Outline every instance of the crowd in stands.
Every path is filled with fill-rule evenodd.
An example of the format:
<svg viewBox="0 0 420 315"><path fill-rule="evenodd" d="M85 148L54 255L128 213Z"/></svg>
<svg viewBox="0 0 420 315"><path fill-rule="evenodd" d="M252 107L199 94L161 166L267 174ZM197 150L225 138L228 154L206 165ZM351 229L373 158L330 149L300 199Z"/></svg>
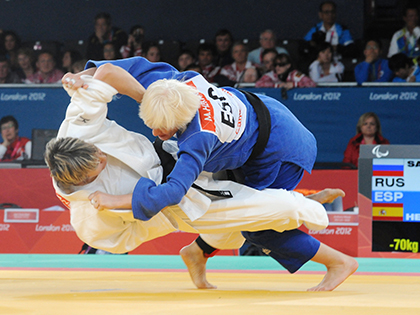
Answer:
<svg viewBox="0 0 420 315"><path fill-rule="evenodd" d="M391 39L367 38L363 40L354 40L349 29L337 22L337 6L332 0L320 3L318 14L320 21L300 39L277 40L275 32L269 29L261 31L258 46L248 39L234 40L233 34L227 29L218 30L212 40L202 40L195 45L190 43L179 43L168 48L160 41L147 41L147 35L142 25L134 25L128 33L112 24L110 13L99 13L94 17L93 33L87 37L85 44L65 49L65 42L58 50L45 50L40 43L22 43L18 35L12 30L1 31L0 44L0 83L58 83L64 73L80 71L87 60L111 60L136 56L143 56L152 62L165 61L182 71L193 69L199 72L211 82L221 85L236 85L240 83L250 83L260 87L276 87L288 89L296 87L312 87L320 83L343 82L356 82L360 84L367 82L417 82L417 59L420 54L420 47L419 7L408 5L404 10L404 28L395 32ZM289 51L288 41L293 42L298 49ZM382 42L389 43L384 48Z"/></svg>
<svg viewBox="0 0 420 315"><path fill-rule="evenodd" d="M224 86L236 86L247 83L260 87L281 88L283 97L287 97L287 90L294 88L314 87L321 83L350 82L420 82L420 72L417 59L420 55L420 46L419 7L408 5L404 10L404 27L396 32L389 41L389 47L383 47L383 39L371 38L356 41L352 38L351 31L336 22L337 5L332 0L320 3L318 15L320 22L310 29L304 37L293 41L298 44L294 51L288 51L287 40L278 41L274 31L267 29L261 31L258 45L250 45L249 39L235 40L233 34L227 29L218 30L212 40L203 40L192 43L177 43L168 49L161 42L147 41L147 35L142 25L134 25L128 33L112 24L111 16L107 13L98 13L94 19L94 32L87 38L85 45L53 51L41 49L39 43L29 45L22 43L18 35L10 30L0 32L0 83L58 83L66 72L76 73L82 71L87 60L112 60L137 56L143 56L151 62L166 61L181 71L195 71L200 73L210 82ZM389 143L381 134L379 118L373 113L367 113L359 119L356 136L351 139L346 150L343 162L357 165L357 160L360 144L379 143ZM5 157L9 158L13 152L6 153L7 136L13 141L17 142L17 121L9 119L2 122L2 136L4 141L0 148Z"/></svg>

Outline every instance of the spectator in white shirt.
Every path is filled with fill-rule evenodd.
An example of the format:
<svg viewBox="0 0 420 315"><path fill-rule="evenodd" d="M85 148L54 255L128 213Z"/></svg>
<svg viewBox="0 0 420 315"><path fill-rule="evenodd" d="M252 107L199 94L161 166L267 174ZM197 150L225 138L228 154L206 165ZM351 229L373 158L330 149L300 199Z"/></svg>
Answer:
<svg viewBox="0 0 420 315"><path fill-rule="evenodd" d="M309 68L309 75L312 80L317 83L324 82L341 82L344 71L344 65L339 61L333 61L333 52L331 44L326 42L318 43L317 49L318 53L317 56L317 60L313 61Z"/></svg>

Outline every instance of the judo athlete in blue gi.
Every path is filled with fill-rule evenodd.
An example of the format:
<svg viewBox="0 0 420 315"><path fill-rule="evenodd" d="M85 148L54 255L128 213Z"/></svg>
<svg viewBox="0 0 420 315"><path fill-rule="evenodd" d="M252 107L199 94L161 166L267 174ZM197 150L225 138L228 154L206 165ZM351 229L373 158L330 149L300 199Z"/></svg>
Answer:
<svg viewBox="0 0 420 315"><path fill-rule="evenodd" d="M164 141L176 136L179 148L178 159L166 182L158 185L146 178L140 178L133 193L131 202L134 217L141 220L148 220L168 205L178 204L201 172L206 171L215 173L222 170L235 170L236 174L240 173L244 184L257 189L272 188L292 190L297 186L305 170L310 172L316 159L316 139L283 104L272 98L262 95L256 95L229 87L218 88L208 82L199 74L192 71L180 72L167 63L150 63L142 56L114 61L88 61L85 72L71 76L75 88L83 86L80 78L81 74L92 74L99 71L104 72L100 79L111 84L122 94L128 95L140 103L140 116L148 127L153 130L153 134ZM327 274L319 285L309 290L332 290L340 284L357 269L357 262L353 258L338 252L299 230L280 232L268 230L259 232L243 232L244 237L250 242L260 247L289 271L293 273L309 260L323 263L327 268ZM190 273L195 283L203 281L203 265L214 250L199 239L181 252L189 268L195 269ZM190 255L197 246L208 255L200 261ZM130 81L134 79L145 89L134 88Z"/></svg>

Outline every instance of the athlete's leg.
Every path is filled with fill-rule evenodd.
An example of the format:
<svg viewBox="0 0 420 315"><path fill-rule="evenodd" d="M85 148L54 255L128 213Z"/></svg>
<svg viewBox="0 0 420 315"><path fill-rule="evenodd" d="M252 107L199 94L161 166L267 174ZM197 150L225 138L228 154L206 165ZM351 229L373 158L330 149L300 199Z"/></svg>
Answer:
<svg viewBox="0 0 420 315"><path fill-rule="evenodd" d="M319 247L319 242L308 235L298 230L293 230L286 233L279 233L272 230L265 230L263 231L254 233L248 232L245 235L251 242L262 248L265 248L267 253L291 272L294 272L315 255ZM188 268L193 283L199 288L216 288L206 280L206 265L207 259L215 254L218 249L235 249L241 247L244 240L240 233L235 232L220 234L201 234L203 238L199 237L196 241L180 250L180 254ZM339 190L330 189L313 195L311 199L321 202L326 198L331 198L331 193L337 191L343 193ZM207 216L205 222L209 223ZM220 226L220 232L224 228Z"/></svg>
<svg viewBox="0 0 420 315"><path fill-rule="evenodd" d="M271 256L290 272L292 273L296 271L310 259L323 264L327 267L327 273L321 283L318 286L308 289L312 291L321 291L332 290L340 284L357 269L357 264L356 260L349 256L343 254L321 243L309 235L299 230L295 230L280 232L269 230L256 232L242 232L243 236L250 242L262 248L264 252ZM293 164L286 164L281 167L276 183L273 184L274 188L282 188L291 190L295 188L303 176L303 169ZM332 202L335 198L344 196L344 192L339 189L326 189L319 193L307 197L322 203L327 203Z"/></svg>
<svg viewBox="0 0 420 315"><path fill-rule="evenodd" d="M195 241L181 249L180 254L188 269L191 278L194 284L200 289L213 289L217 287L208 282L206 276L206 265L208 258L213 256L221 249L239 249L243 244L245 240L240 231L236 232L219 234L201 234Z"/></svg>
<svg viewBox="0 0 420 315"><path fill-rule="evenodd" d="M290 231L279 232L272 230L268 230L256 232L242 232L242 234L250 243L259 247L268 255L273 258L291 273L295 272L308 261L313 258L319 249L320 245L320 242L311 236L299 230L295 229Z"/></svg>
<svg viewBox="0 0 420 315"><path fill-rule="evenodd" d="M213 289L218 288L207 281L206 274L206 265L208 258L214 256L218 250L218 249L212 247L202 240L200 235L196 240L189 245L185 246L180 250L180 254L183 260L186 265L193 283L197 286L198 289Z"/></svg>
<svg viewBox="0 0 420 315"><path fill-rule="evenodd" d="M345 196L345 192L340 189L332 189L328 188L314 194L308 195L305 197L316 201L317 201L322 204L328 203L332 203L336 198Z"/></svg>
<svg viewBox="0 0 420 315"><path fill-rule="evenodd" d="M321 244L318 251L315 255L311 260L322 264L326 266L327 272L322 281L316 286L312 288L308 289L308 291L332 291L348 278L352 274L357 270L358 266L358 262L354 258L344 254L322 243Z"/></svg>
<svg viewBox="0 0 420 315"><path fill-rule="evenodd" d="M273 230L264 230L266 231L251 232L247 231L242 233L246 240L262 249L277 261L291 273L297 271L300 267L314 256L318 250L320 242L299 230L285 231L281 233ZM281 188L289 190L293 190L300 181L304 174L304 170L295 164L289 163L284 163L281 167L275 183L269 188Z"/></svg>

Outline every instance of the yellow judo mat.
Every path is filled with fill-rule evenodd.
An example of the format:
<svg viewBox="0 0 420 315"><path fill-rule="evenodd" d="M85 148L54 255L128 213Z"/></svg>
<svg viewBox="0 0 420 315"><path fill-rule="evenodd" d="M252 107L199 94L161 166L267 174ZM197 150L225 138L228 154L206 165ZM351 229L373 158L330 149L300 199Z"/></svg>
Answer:
<svg viewBox="0 0 420 315"><path fill-rule="evenodd" d="M309 314L313 315L346 314L358 315L371 314L399 314L420 314L420 259L374 259L358 258L360 267L357 272L333 292L307 292L306 289L314 286L320 282L324 273L323 266L310 262L302 270L293 275L286 272L269 257L215 257L209 260L208 280L219 287L215 290L196 290L179 256L91 255L0 255L0 314L38 314L42 315L57 314L197 314Z"/></svg>

